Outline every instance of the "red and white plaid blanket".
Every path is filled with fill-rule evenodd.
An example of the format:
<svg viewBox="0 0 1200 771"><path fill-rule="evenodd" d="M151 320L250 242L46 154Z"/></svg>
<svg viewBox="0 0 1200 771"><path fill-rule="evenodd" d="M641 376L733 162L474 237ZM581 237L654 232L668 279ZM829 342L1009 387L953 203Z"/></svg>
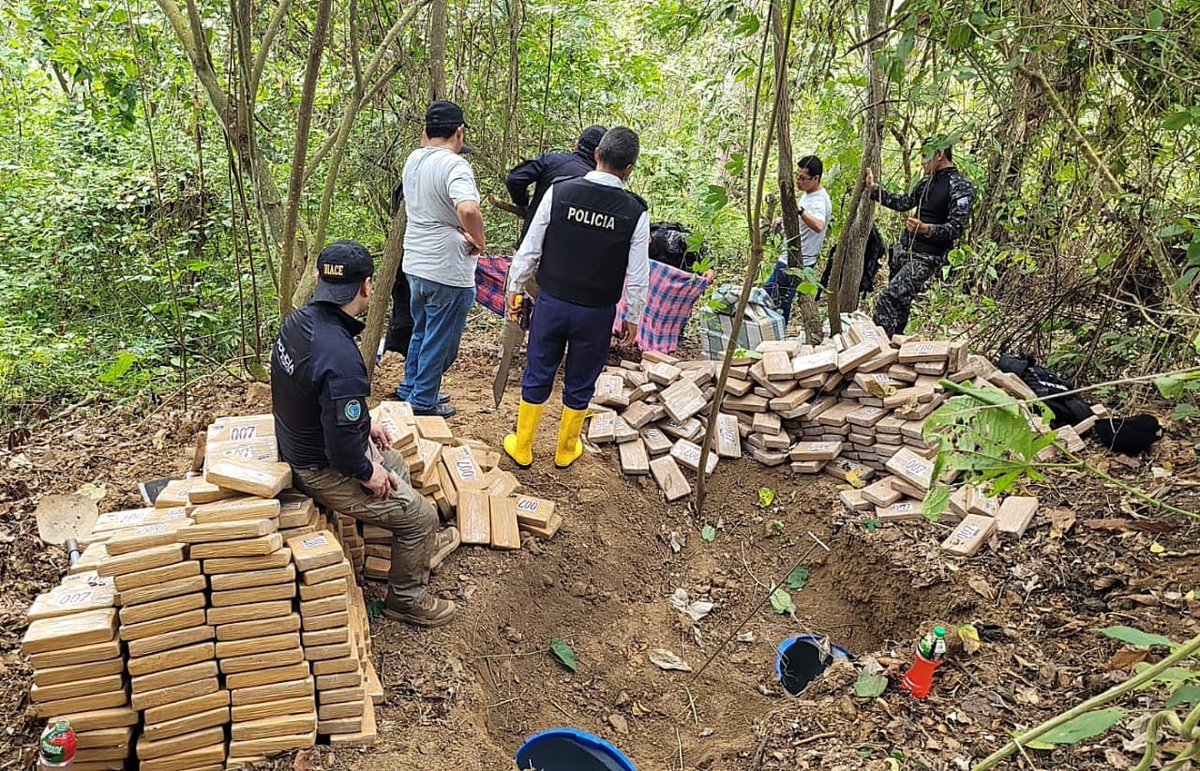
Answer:
<svg viewBox="0 0 1200 771"><path fill-rule="evenodd" d="M696 302L710 284L710 280L701 275L685 271L651 260L647 302L639 328L638 345L641 350L669 353L677 349L684 329ZM503 255L488 255L479 258L476 271L476 301L498 315L503 314L504 298L504 281L512 257ZM618 306L614 330L618 330L626 307L623 300Z"/></svg>

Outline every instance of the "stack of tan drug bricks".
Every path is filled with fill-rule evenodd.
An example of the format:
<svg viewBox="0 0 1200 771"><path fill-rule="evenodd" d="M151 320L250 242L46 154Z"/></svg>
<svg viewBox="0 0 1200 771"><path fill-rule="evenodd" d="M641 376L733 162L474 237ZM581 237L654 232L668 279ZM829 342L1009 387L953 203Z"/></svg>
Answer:
<svg viewBox="0 0 1200 771"><path fill-rule="evenodd" d="M331 744L351 744L357 737L375 734L375 718L369 694L372 689L368 667L370 646L361 592L354 584L351 564L333 532L323 531L314 534L293 538L289 543L300 578L300 619L305 658L310 663L315 681L318 732L332 737Z"/></svg>
<svg viewBox="0 0 1200 771"><path fill-rule="evenodd" d="M407 402L382 402L371 415L388 433L395 449L404 456L414 489L436 507L445 519L456 519L463 545L483 545L505 550L521 549L521 533L548 539L556 534L563 521L554 501L522 495L522 486L513 473L498 468L499 453L478 440L456 437L442 417L414 417ZM361 538L365 556L365 576L385 581L390 567L390 532L367 525L356 532ZM343 539L356 537L351 522L339 532Z"/></svg>
<svg viewBox="0 0 1200 771"><path fill-rule="evenodd" d="M70 719L81 739L77 768L118 769L132 756L146 771L189 771L239 768L279 753L324 742L337 746L372 744L376 738L375 705L383 700L383 688L373 665L367 613L358 575L385 580L390 569L391 532L333 512L324 515L310 498L292 489L290 466L280 463L271 415L218 418L199 441L196 464L204 474L167 483L149 508L103 513L83 543L85 550L61 585L39 597L29 611L30 626L23 645L35 669L32 697L41 717ZM447 519L456 517L465 543L519 550L522 532L551 539L563 522L554 502L523 495L517 477L496 467L500 455L480 441L456 438L442 418L414 417L407 403L385 402L373 412L405 459L414 487Z"/></svg>
<svg viewBox="0 0 1200 771"><path fill-rule="evenodd" d="M792 340L761 342L756 351L734 359L705 472L711 474L719 462L747 455L766 466L789 466L797 474L826 473L851 486L841 500L855 511L873 511L882 522L922 518L921 501L929 487L936 449L923 432L927 417L951 396L939 384L944 380L1000 389L1021 400L1035 397L1018 376L1001 372L984 357L969 353L965 342L932 341L898 335L890 338L870 321L864 321L815 347ZM586 437L595 444L616 443L622 471L629 475L651 475L669 502L689 496L692 488L686 472L699 473L700 452L721 361L683 361L665 354L643 352L642 362L622 361L619 367L607 367L597 381ZM962 487L954 495L946 521L964 520L945 545L951 553L972 554L994 530L1019 537L1036 511L1036 502L1018 498L1005 509L997 500ZM1096 421L1090 419L1082 424L1057 431L1071 449ZM872 485L872 480L883 473L890 474Z"/></svg>
<svg viewBox="0 0 1200 771"><path fill-rule="evenodd" d="M84 551L60 586L38 597L29 610L30 624L22 643L35 671L32 695L41 717L69 719L81 739L75 767L119 770L131 756L147 771L186 771L239 768L278 753L324 741L338 746L375 742L374 704L383 700L383 690L371 661L365 607L347 551L328 528L332 526L307 497L291 489L290 467L274 460L273 424L268 415L218 420L208 431L205 475L168 483L150 508L103 513L83 541ZM336 549L336 565L301 571L292 551L314 537ZM319 673L352 670L356 682L337 692ZM336 715L355 715L323 720L322 706L354 702L329 711Z"/></svg>
<svg viewBox="0 0 1200 771"><path fill-rule="evenodd" d="M124 658L118 633L113 579L100 577L95 571L84 571L66 576L58 586L35 599L27 614L29 624L22 641L22 651L28 656L34 673L30 696L38 716L52 720L70 718L77 736L77 750L73 767L87 771L106 771L124 768L133 746L137 714L130 706Z"/></svg>

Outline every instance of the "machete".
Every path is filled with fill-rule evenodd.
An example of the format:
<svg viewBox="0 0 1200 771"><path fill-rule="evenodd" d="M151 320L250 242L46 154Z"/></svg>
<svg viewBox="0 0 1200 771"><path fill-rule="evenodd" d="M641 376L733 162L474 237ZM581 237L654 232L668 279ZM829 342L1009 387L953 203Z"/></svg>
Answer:
<svg viewBox="0 0 1200 771"><path fill-rule="evenodd" d="M493 384L493 394L496 406L499 406L507 383L514 354L524 338L531 317L533 300L521 294L517 294L515 298L518 308L514 314L506 306L502 330L500 361Z"/></svg>

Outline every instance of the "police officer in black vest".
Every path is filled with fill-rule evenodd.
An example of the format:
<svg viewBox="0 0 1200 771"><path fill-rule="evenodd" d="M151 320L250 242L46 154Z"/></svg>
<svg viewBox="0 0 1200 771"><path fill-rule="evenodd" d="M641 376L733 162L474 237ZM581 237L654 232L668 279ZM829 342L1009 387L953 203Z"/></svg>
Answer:
<svg viewBox="0 0 1200 771"><path fill-rule="evenodd" d="M595 151L606 131L605 126L593 125L584 130L576 142L572 152L546 152L533 159L523 162L512 169L506 177L506 187L513 203L525 210L525 226L522 235L528 230L530 219L537 209L543 196L553 183L564 179L581 177L596 168ZM532 199L528 190L530 185L535 185Z"/></svg>
<svg viewBox="0 0 1200 771"><path fill-rule="evenodd" d="M529 223L529 228L510 268L507 305L510 313L517 311L516 298L535 274L540 291L532 320L516 432L505 437L503 444L506 453L523 469L532 464L532 443L564 352L563 409L555 456L555 467L566 468L583 453L579 435L599 375L607 358L616 308L624 287L626 306L621 342L633 345L646 299L649 277L649 224L646 201L623 188L639 155L639 136L626 126L609 129L595 150L596 169L583 177L555 183L547 191Z"/></svg>

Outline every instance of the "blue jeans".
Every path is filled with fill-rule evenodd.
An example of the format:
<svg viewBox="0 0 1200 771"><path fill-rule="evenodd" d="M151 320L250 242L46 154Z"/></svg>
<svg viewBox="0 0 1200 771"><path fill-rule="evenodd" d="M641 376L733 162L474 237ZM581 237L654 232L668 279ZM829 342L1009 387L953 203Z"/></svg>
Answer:
<svg viewBox="0 0 1200 771"><path fill-rule="evenodd" d="M800 279L799 277L785 273L786 266L777 262L764 287L771 299L782 314L786 325L790 320L790 315Z"/></svg>
<svg viewBox="0 0 1200 771"><path fill-rule="evenodd" d="M408 394L407 401L416 409L429 409L435 406L443 374L456 359L468 312L474 300L475 292L474 287L454 287L408 275L407 280L411 291L410 308L413 321L413 330L405 363L405 375L399 391Z"/></svg>
<svg viewBox="0 0 1200 771"><path fill-rule="evenodd" d="M556 373L565 356L563 405L576 410L586 409L594 393L596 380L606 364L616 306L586 307L552 297L543 289L537 299L530 327L526 366L522 382L522 399L531 404L542 404L549 398Z"/></svg>

